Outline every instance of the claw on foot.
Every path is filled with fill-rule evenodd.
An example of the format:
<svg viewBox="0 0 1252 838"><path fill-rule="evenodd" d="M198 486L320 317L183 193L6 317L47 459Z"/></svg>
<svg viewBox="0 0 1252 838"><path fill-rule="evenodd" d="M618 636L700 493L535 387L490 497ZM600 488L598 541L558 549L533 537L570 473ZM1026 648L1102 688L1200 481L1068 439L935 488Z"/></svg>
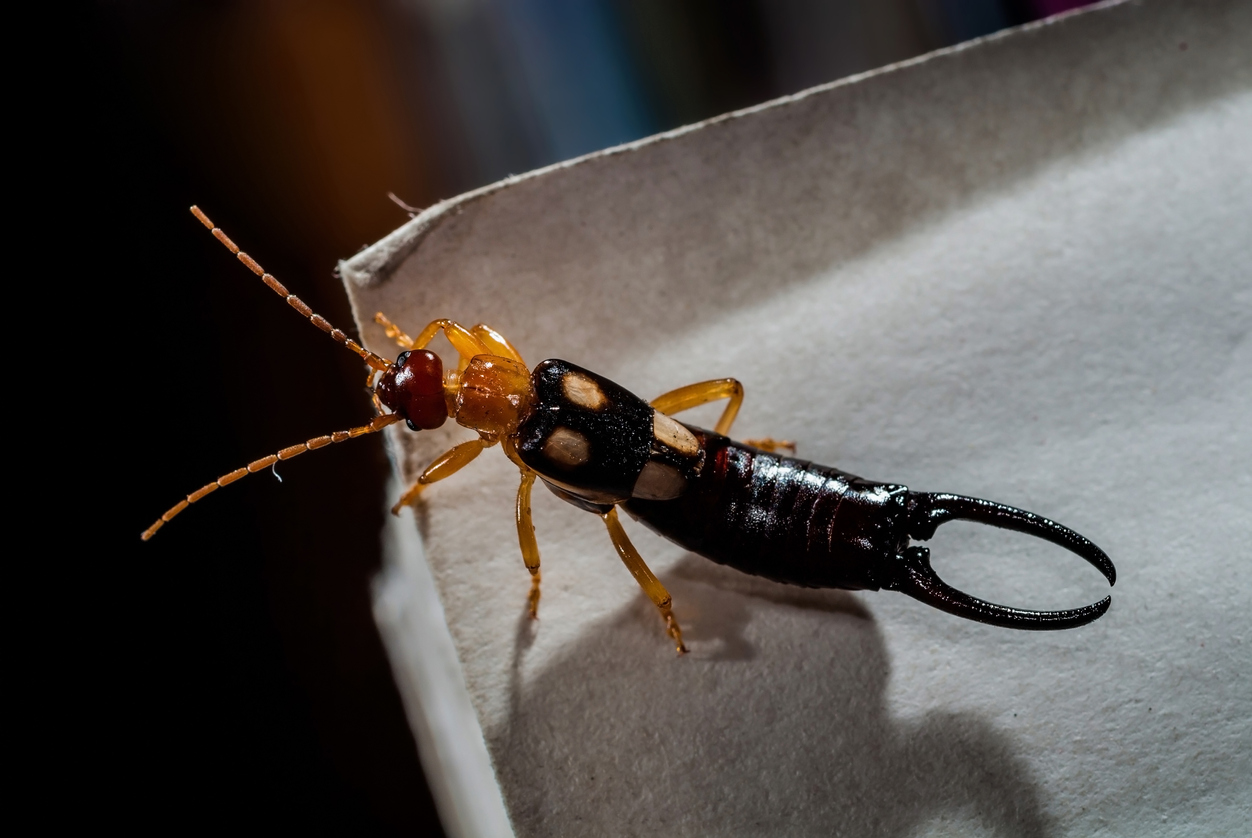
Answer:
<svg viewBox="0 0 1252 838"><path fill-rule="evenodd" d="M402 508L406 506L410 506L414 504L427 484L418 482L405 492L397 502L391 509L392 514L398 516Z"/></svg>
<svg viewBox="0 0 1252 838"><path fill-rule="evenodd" d="M687 653L688 651L683 641L681 629L668 608L664 610L664 616L666 624L666 631L668 636L676 642L676 651L679 655Z"/></svg>
<svg viewBox="0 0 1252 838"><path fill-rule="evenodd" d="M530 590L528 595L529 613L531 619L537 619L537 610L541 594L540 591L540 574L537 568L532 573L532 581Z"/></svg>

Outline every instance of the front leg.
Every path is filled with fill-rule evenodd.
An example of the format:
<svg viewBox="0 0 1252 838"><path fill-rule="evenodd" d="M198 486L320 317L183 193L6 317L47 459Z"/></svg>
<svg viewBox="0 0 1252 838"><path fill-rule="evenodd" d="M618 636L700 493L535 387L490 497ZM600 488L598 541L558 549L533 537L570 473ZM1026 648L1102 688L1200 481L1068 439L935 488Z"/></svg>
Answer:
<svg viewBox="0 0 1252 838"><path fill-rule="evenodd" d="M427 468L418 479L402 496L392 508L392 514L397 515L403 507L413 504L427 485L449 477L470 463L486 448L493 444L480 437L460 444L436 458Z"/></svg>
<svg viewBox="0 0 1252 838"><path fill-rule="evenodd" d="M459 355L459 368L464 368L475 355L490 354L490 349L481 336L454 321L447 319L435 320L426 325L416 338L411 338L385 316L381 311L375 314L375 322L384 327L388 337L394 340L401 348L412 351L424 349L441 330Z"/></svg>
<svg viewBox="0 0 1252 838"><path fill-rule="evenodd" d="M685 654L687 650L683 642L681 629L672 614L672 597L651 571L629 539L621 525L616 512L616 507L611 507L602 517L614 546L629 571L646 594L658 608L666 624L667 634L676 642L676 649L679 654Z"/></svg>

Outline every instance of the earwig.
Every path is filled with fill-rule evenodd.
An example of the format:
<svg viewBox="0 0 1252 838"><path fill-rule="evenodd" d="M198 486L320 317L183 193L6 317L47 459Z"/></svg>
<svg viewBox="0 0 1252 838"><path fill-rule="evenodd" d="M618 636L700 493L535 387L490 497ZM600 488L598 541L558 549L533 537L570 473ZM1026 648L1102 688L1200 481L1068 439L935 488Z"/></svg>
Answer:
<svg viewBox="0 0 1252 838"><path fill-rule="evenodd" d="M912 491L902 485L877 482L779 453L795 446L771 439L736 442L728 437L745 395L741 383L729 377L681 387L647 402L606 378L565 361L550 359L529 370L519 352L498 331L481 324L468 328L446 318L429 322L414 339L380 313L374 318L403 350L393 364L365 349L317 315L241 250L195 206L191 211L234 255L301 314L369 365L367 382L378 415L370 424L313 439L252 462L197 490L175 505L141 535L145 541L181 511L217 489L278 462L336 442L376 432L403 419L413 432L438 428L449 418L479 435L434 459L391 511L417 503L424 488L454 474L496 444L521 472L514 514L523 561L530 574L529 613L536 617L540 593L540 553L532 524L531 491L537 479L562 500L601 517L617 554L659 612L679 654L686 651L670 596L628 538L617 516L618 506L658 534L695 553L738 570L788 584L810 587L898 591L954 615L995 626L1038 630L1075 628L1099 618L1110 607L1111 597L1081 608L1049 611L1020 610L987 602L946 585L931 568L928 548L910 543L931 539L939 525L956 520L972 521L1031 535L1064 547L1092 564L1114 585L1117 573L1109 557L1091 541L1054 521L1007 505L960 495ZM723 399L727 403L712 431L677 422L671 415ZM458 355L457 367L445 370L441 358L425 347L442 332Z"/></svg>

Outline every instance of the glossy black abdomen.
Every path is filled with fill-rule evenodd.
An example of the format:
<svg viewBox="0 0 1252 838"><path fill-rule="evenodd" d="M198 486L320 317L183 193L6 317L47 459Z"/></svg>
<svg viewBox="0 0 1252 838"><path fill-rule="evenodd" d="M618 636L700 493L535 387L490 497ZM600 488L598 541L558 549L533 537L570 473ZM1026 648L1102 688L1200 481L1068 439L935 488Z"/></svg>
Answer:
<svg viewBox="0 0 1252 838"><path fill-rule="evenodd" d="M657 533L694 552L738 570L781 582L805 586L871 590L881 587L896 556L906 545L906 487L865 480L832 468L755 449L713 433L692 428L704 446L706 458L701 473L681 498L663 501L629 500L622 508Z"/></svg>

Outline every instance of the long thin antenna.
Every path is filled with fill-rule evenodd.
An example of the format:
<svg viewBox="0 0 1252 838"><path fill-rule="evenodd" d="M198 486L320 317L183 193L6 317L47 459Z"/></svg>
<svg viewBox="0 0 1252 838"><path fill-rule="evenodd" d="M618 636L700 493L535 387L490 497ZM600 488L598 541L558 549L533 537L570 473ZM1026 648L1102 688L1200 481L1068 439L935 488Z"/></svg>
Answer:
<svg viewBox="0 0 1252 838"><path fill-rule="evenodd" d="M290 446L229 473L195 491L171 508L142 533L141 539L147 541L163 526L191 504L200 500L209 494L246 476L273 466L276 462L288 460L306 452L316 450L331 444L377 432L401 419L401 415L393 413L376 417L370 424L314 438L301 444Z"/></svg>
<svg viewBox="0 0 1252 838"><path fill-rule="evenodd" d="M374 369L381 372L388 370L391 366L390 362L371 352L347 337L345 333L334 327L323 317L314 313L308 305L295 295L290 293L274 276L265 271L254 259L244 252L194 204L189 211L233 254L274 292L285 299L288 304L318 328L359 356Z"/></svg>

